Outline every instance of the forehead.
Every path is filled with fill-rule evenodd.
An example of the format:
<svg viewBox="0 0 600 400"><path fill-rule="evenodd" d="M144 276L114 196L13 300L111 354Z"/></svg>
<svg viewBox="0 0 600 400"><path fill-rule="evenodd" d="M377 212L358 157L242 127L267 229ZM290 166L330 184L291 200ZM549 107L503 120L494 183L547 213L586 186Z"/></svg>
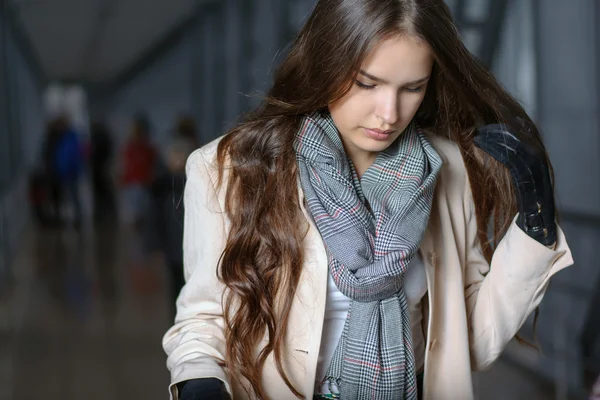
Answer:
<svg viewBox="0 0 600 400"><path fill-rule="evenodd" d="M428 44L424 41L409 35L402 35L385 39L378 43L368 55L361 66L361 70L385 80L391 83L398 84L423 78L430 74L433 63L433 54Z"/></svg>

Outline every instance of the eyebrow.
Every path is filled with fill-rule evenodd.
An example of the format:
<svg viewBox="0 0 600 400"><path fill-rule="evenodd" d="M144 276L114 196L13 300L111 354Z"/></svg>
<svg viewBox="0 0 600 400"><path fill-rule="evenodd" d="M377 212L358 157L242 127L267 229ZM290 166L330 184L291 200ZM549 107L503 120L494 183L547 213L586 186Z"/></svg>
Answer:
<svg viewBox="0 0 600 400"><path fill-rule="evenodd" d="M384 84L389 84L389 82L384 79L380 78L368 73L364 70L360 70L359 73L360 74L375 82L381 83ZM416 80L405 83L404 86L409 86L418 84L423 83L430 79L431 75L426 76L426 77Z"/></svg>

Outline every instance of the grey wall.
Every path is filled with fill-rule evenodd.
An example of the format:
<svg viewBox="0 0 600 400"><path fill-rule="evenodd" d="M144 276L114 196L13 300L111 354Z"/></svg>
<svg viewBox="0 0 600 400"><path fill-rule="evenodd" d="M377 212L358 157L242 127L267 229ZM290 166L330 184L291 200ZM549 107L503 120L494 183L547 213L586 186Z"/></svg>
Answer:
<svg viewBox="0 0 600 400"><path fill-rule="evenodd" d="M540 113L539 120L542 128L546 134L546 140L557 169L558 193L563 209L579 213L588 213L600 217L600 160L599 156L600 140L598 121L598 62L598 33L595 25L599 22L595 8L599 6L595 0L577 0L566 2L555 0L539 1L539 51ZM588 184L581 185L583 176Z"/></svg>
<svg viewBox="0 0 600 400"><path fill-rule="evenodd" d="M521 103L532 118L537 118L537 84L536 73L537 63L535 45L535 27L533 23L535 12L535 5L533 0L520 0L511 3L506 13L505 26L502 32L498 50L492 68L495 75L509 92Z"/></svg>
<svg viewBox="0 0 600 400"><path fill-rule="evenodd" d="M24 227L29 215L26 181L28 174L38 161L44 126L42 96L42 82L35 72L31 61L25 55L24 43L17 41L16 28L9 16L4 10L0 10L0 212L0 289L8 277L9 267Z"/></svg>
<svg viewBox="0 0 600 400"><path fill-rule="evenodd" d="M177 115L182 112L191 113L197 120L201 142L205 143L223 134L227 128L232 126L241 114L259 103L261 96L269 89L273 69L277 64L287 41L286 37L290 24L285 23L293 15L287 11L289 6L307 10L313 5L311 1L282 2L278 0L228 0L206 4L199 12L196 25L190 29L168 53L160 55L159 60L142 70L135 78L118 88L107 102L92 98L92 119L103 119L108 121L115 134L122 139L128 132L131 115L137 111L147 111L155 128L154 137L159 144L165 141ZM292 17L297 18L297 12Z"/></svg>
<svg viewBox="0 0 600 400"><path fill-rule="evenodd" d="M186 37L154 64L135 77L111 99L107 112L107 120L113 132L121 139L127 136L130 128L132 115L138 112L145 112L151 118L153 131L153 138L159 144L163 143L171 131L173 122L180 113L188 113L192 111L191 85L192 67L191 62L192 44L191 37Z"/></svg>

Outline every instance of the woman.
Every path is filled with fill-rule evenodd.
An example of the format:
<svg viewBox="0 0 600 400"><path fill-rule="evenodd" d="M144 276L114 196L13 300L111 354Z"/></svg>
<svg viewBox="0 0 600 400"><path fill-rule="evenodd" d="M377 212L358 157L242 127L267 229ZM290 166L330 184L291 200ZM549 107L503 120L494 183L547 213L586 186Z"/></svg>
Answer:
<svg viewBox="0 0 600 400"><path fill-rule="evenodd" d="M186 283L178 299L176 322L163 339L172 379L171 396L186 399L260 398L265 399L322 398L361 399L472 399L471 371L489 367L541 301L551 275L573 263L563 232L555 223L549 160L536 127L520 106L470 54L460 40L443 0L320 0L275 77L273 86L264 104L240 126L194 153L188 161L185 209L184 259ZM485 234L492 223L492 241Z"/></svg>

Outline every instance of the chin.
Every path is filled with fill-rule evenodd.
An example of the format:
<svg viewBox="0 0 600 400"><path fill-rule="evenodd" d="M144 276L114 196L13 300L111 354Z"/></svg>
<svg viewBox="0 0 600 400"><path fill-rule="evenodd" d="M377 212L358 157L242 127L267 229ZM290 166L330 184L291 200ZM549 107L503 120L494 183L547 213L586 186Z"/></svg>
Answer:
<svg viewBox="0 0 600 400"><path fill-rule="evenodd" d="M393 141L379 141L371 139L367 139L362 141L361 140L360 146L364 151L375 152L380 152L384 150L390 146Z"/></svg>

